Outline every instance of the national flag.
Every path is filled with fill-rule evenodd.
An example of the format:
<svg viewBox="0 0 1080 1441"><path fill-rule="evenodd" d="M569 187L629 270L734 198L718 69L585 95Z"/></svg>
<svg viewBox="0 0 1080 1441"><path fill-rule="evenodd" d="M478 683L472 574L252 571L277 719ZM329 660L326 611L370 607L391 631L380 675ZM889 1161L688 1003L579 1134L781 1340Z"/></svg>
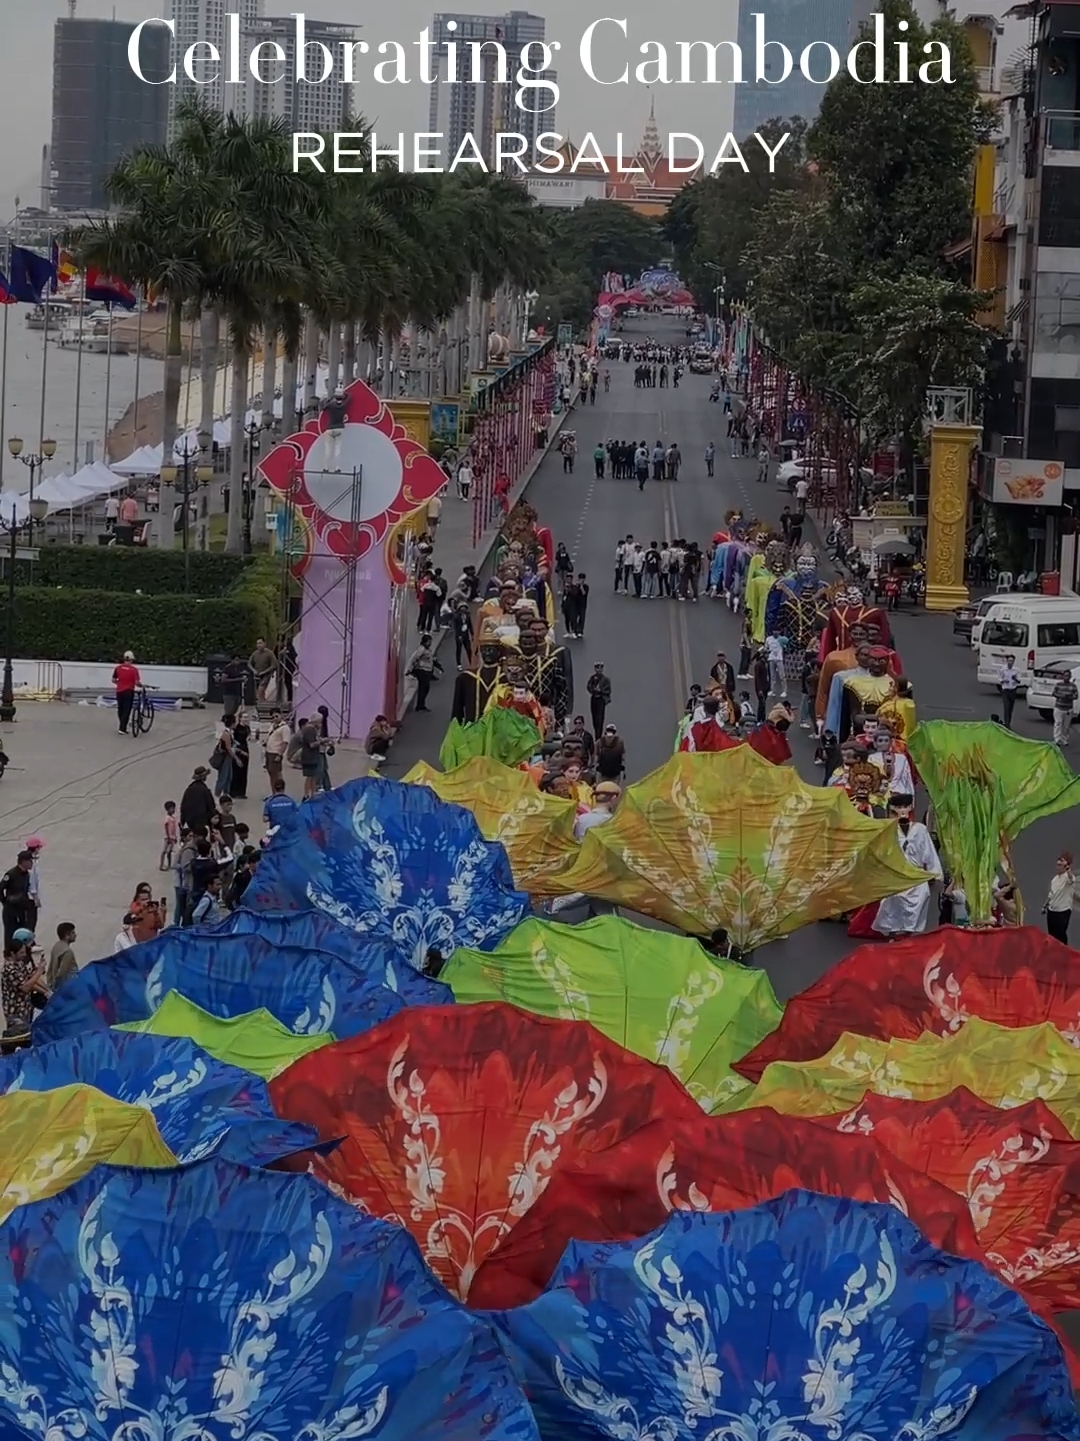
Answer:
<svg viewBox="0 0 1080 1441"><path fill-rule="evenodd" d="M67 286L74 280L78 273L78 268L70 252L62 248L54 240L51 250L51 258L59 285Z"/></svg>
<svg viewBox="0 0 1080 1441"><path fill-rule="evenodd" d="M122 281L99 270L95 267L89 266L86 273L85 296L89 300L108 305L116 305L126 309L133 309L137 303L135 293Z"/></svg>
<svg viewBox="0 0 1080 1441"><path fill-rule="evenodd" d="M0 305L7 305L16 303L16 298L12 293L6 277L0 271Z"/></svg>
<svg viewBox="0 0 1080 1441"><path fill-rule="evenodd" d="M16 301L39 304L44 290L55 285L56 271L50 259L22 247L12 246L10 253L10 292Z"/></svg>

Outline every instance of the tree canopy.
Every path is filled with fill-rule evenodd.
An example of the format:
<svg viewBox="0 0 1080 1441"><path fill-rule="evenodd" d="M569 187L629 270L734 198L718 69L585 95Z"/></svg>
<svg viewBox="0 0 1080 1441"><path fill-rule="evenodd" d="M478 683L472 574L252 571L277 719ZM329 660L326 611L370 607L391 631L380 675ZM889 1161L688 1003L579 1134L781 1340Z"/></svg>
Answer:
<svg viewBox="0 0 1080 1441"><path fill-rule="evenodd" d="M533 312L537 323L552 327L563 321L581 329L589 323L603 276L610 270L635 275L656 264L666 247L658 223L616 200L589 200L576 209L551 211L547 218L553 270L540 292Z"/></svg>

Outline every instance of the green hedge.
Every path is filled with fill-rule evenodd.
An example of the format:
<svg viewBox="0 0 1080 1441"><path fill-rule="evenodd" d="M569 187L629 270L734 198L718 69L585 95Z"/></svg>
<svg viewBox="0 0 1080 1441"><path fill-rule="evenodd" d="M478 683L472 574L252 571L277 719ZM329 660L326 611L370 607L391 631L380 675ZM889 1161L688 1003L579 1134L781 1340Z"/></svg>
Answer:
<svg viewBox="0 0 1080 1441"><path fill-rule="evenodd" d="M249 654L260 635L273 643L278 634L281 578L281 562L265 556L247 564L228 596L205 598L181 595L137 595L123 592L66 588L24 587L16 592L15 651L21 657L62 661L116 662L126 649L132 648L141 664L202 665L211 654Z"/></svg>
<svg viewBox="0 0 1080 1441"><path fill-rule="evenodd" d="M73 589L131 593L138 591L145 595L176 595L185 592L185 556L179 548L167 551L151 548L54 545L40 547L38 560L32 564L19 562L16 573L17 583L39 587L69 587ZM190 572L189 594L204 597L224 597L253 563L251 559L219 552L192 550L188 557Z"/></svg>

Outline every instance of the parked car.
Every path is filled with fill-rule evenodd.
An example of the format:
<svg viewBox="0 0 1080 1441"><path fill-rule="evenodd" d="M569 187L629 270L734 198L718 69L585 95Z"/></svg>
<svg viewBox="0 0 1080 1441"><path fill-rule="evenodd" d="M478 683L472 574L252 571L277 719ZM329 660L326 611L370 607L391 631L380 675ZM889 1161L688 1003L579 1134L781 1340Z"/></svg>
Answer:
<svg viewBox="0 0 1080 1441"><path fill-rule="evenodd" d="M699 349L694 351L689 362L689 369L692 374L711 374L714 369L714 359L712 351Z"/></svg>
<svg viewBox="0 0 1080 1441"><path fill-rule="evenodd" d="M1027 706L1044 720L1053 720L1053 690L1060 679L1070 674L1080 690L1080 666L1064 660L1050 662L1034 670L1027 689ZM1080 698L1073 706L1074 716L1080 713Z"/></svg>
<svg viewBox="0 0 1080 1441"><path fill-rule="evenodd" d="M972 601L953 610L953 634L972 642L974 625L982 619L994 604L1003 602L1008 598L1001 594L985 597L978 601Z"/></svg>

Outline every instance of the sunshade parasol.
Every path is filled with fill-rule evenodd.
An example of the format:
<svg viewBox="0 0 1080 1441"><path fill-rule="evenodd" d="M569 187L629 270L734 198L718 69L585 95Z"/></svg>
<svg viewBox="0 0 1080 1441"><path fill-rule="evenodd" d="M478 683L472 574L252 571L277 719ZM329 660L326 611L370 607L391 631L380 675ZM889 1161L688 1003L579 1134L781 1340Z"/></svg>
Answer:
<svg viewBox="0 0 1080 1441"><path fill-rule="evenodd" d="M426 1271L412 1242L402 1231L361 1215L306 1177L256 1172L209 1160L179 1172L97 1171L52 1200L17 1210L0 1229L0 1432L11 1437L159 1438L246 1441L537 1441L533 1418L487 1326L454 1303Z"/></svg>
<svg viewBox="0 0 1080 1441"><path fill-rule="evenodd" d="M407 1226L436 1275L457 1295L466 1300L477 1267L492 1254L561 1168L628 1137L650 1120L701 1117L700 1109L670 1073L621 1049L587 1024L533 1016L506 1005L482 1004L468 1007L410 1008L365 1037L342 1042L294 1065L270 1086L277 1114L316 1127L324 1141L345 1137L334 1153L311 1158L311 1171L363 1210Z"/></svg>
<svg viewBox="0 0 1080 1441"><path fill-rule="evenodd" d="M46 1092L20 1091L0 1096L0 1218L7 1218L16 1207L55 1194L102 1163L153 1168L176 1166L177 1159L165 1144L149 1111L114 1100L87 1085L70 1085Z"/></svg>
<svg viewBox="0 0 1080 1441"><path fill-rule="evenodd" d="M34 1024L34 1039L39 1043L118 1023L147 1019L171 990L213 1015L228 1019L263 1007L296 1034L354 1034L386 1018L404 1005L402 996L384 985L382 971L369 975L330 954L297 946L275 947L254 934L195 934L172 927L152 940L85 967L54 994Z"/></svg>
<svg viewBox="0 0 1080 1441"><path fill-rule="evenodd" d="M573 801L541 792L528 773L483 757L469 761L448 772L441 772L420 761L403 778L406 783L426 786L445 802L461 805L473 814L486 840L500 843L506 850L516 885L534 895L545 893L545 881L561 872L578 853L578 843L573 832L577 810Z"/></svg>
<svg viewBox="0 0 1080 1441"><path fill-rule="evenodd" d="M943 1038L926 1033L916 1041L886 1041L844 1033L826 1055L810 1062L775 1062L768 1066L756 1088L738 1093L731 1105L734 1110L768 1105L786 1114L825 1115L855 1107L866 1094L892 1095L903 1099L930 1100L963 1086L993 1105L1007 1110L1036 1099L1044 1101L1074 1137L1080 1135L1080 1049L1073 1047L1052 1024L1010 1030L973 1017L957 1035Z"/></svg>
<svg viewBox="0 0 1080 1441"><path fill-rule="evenodd" d="M991 920L993 883L1001 857L1008 858L1008 844L1034 821L1080 803L1080 781L1055 745L1027 739L996 723L934 720L918 724L908 746L932 801L937 829L950 872L963 885L971 918L976 924Z"/></svg>
<svg viewBox="0 0 1080 1441"><path fill-rule="evenodd" d="M294 1034L264 1008L225 1019L210 1014L177 993L169 991L149 1018L117 1026L118 1030L153 1035L187 1037L220 1061L268 1080L300 1058L331 1043L333 1036L324 1033L300 1035Z"/></svg>
<svg viewBox="0 0 1080 1441"><path fill-rule="evenodd" d="M754 1209L719 1215L678 1213L644 1239L614 1244L571 1243L548 1290L531 1304L493 1317L532 1403L543 1441L623 1436L684 1441L826 1437L833 1441L881 1441L947 1435L957 1441L999 1441L1042 1436L1074 1441L1080 1431L1058 1342L1019 1297L977 1263L941 1253L894 1207L791 1191Z"/></svg>
<svg viewBox="0 0 1080 1441"><path fill-rule="evenodd" d="M1006 1282L1057 1311L1080 1308L1080 1216L1075 1199L1080 1189L1080 1145L1041 1100L1006 1110L998 1109L963 1087L934 1100L916 1101L868 1094L853 1111L816 1121L849 1138L868 1137L915 1169L947 1186L965 1201L989 1264Z"/></svg>
<svg viewBox="0 0 1080 1441"><path fill-rule="evenodd" d="M261 1165L310 1146L318 1139L312 1129L283 1122L274 1115L264 1083L253 1075L217 1059L188 1039L106 1030L89 1032L47 1045L32 1047L0 1060L0 1093L50 1092L67 1085L88 1085L114 1099L150 1112L165 1143L181 1163L187 1163L212 1151L216 1156L242 1164Z"/></svg>
<svg viewBox="0 0 1080 1441"><path fill-rule="evenodd" d="M766 972L712 959L695 940L637 926L616 916L603 916L575 926L531 918L525 921L491 952L456 950L442 974L460 1003L501 999L541 1015L586 1021L625 1048L671 1069L705 1110L709 1110L747 1084L731 1072L730 1064L776 1026L782 1013Z"/></svg>
<svg viewBox="0 0 1080 1441"><path fill-rule="evenodd" d="M895 822L869 819L858 813L841 790L807 784L791 769L775 766L745 745L717 754L675 754L665 765L626 789L613 820L586 833L579 860L560 880L564 893L583 892L667 922L689 933L707 935L722 927L744 952L815 920L829 918L909 887L926 876L907 862L899 847Z"/></svg>
<svg viewBox="0 0 1080 1441"><path fill-rule="evenodd" d="M431 948L446 956L458 945L492 946L528 912L528 897L516 890L504 848L484 839L474 818L461 807L445 804L426 788L380 779L363 778L304 802L264 855L245 899L253 909L322 911L351 929L391 940L418 969Z"/></svg>
<svg viewBox="0 0 1080 1441"><path fill-rule="evenodd" d="M440 748L439 762L444 771L451 771L478 757L485 757L508 766L516 766L538 752L542 743L542 737L534 721L507 707L491 706L477 722L464 724L452 719Z"/></svg>
<svg viewBox="0 0 1080 1441"><path fill-rule="evenodd" d="M470 1296L473 1305L497 1308L531 1302L548 1282L568 1241L630 1240L649 1233L674 1210L721 1211L750 1207L795 1187L897 1205L935 1245L954 1253L984 1259L965 1202L946 1187L900 1160L871 1136L839 1135L814 1121L789 1117L764 1108L730 1116L676 1123L660 1120L643 1127L625 1142L559 1171L531 1210L479 1270Z"/></svg>
<svg viewBox="0 0 1080 1441"><path fill-rule="evenodd" d="M1013 1028L1049 1021L1074 1045L1080 1043L1080 955L1034 927L981 930L947 927L900 940L886 947L874 944L858 947L787 1003L779 1026L733 1067L740 1074L756 1082L769 1062L810 1060L825 1054L843 1032L886 1039L917 1039L925 1030L944 1036L958 1032L972 1016Z"/></svg>

